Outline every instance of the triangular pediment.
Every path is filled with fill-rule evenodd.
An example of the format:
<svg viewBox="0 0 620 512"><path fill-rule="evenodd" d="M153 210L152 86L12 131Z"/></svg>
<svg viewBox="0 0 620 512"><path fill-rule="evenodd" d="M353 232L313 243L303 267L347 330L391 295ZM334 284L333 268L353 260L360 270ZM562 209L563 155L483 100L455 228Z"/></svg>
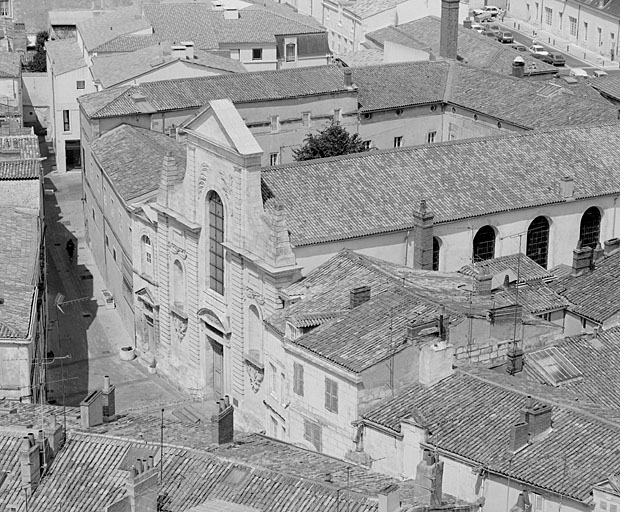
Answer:
<svg viewBox="0 0 620 512"><path fill-rule="evenodd" d="M192 117L182 124L180 128L189 132L193 132L202 138L246 156L262 153L262 149L255 139L231 101L226 99L212 101Z"/></svg>

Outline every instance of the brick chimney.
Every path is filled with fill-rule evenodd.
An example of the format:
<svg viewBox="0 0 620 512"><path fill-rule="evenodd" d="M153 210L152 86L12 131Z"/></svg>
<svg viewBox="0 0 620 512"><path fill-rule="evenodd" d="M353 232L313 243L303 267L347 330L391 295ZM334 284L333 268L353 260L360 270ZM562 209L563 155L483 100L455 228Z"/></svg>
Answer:
<svg viewBox="0 0 620 512"><path fill-rule="evenodd" d="M574 277L581 275L589 271L591 266L592 258L592 253L593 251L591 247L587 247L581 248L579 242L579 246L573 250L573 262L571 275Z"/></svg>
<svg viewBox="0 0 620 512"><path fill-rule="evenodd" d="M219 445L232 442L234 437L234 409L230 402L229 397L227 394L225 397L218 401L219 411L211 417L211 431L212 443Z"/></svg>
<svg viewBox="0 0 620 512"><path fill-rule="evenodd" d="M426 200L422 199L419 206L419 210L414 212L413 217L414 230L413 237L414 248L413 249L413 268L417 270L432 270L433 260L433 234L434 214L427 210Z"/></svg>
<svg viewBox="0 0 620 512"><path fill-rule="evenodd" d="M517 56L513 61L512 66L512 76L519 78L524 78L525 74L525 61L521 56Z"/></svg>
<svg viewBox="0 0 620 512"><path fill-rule="evenodd" d="M102 391L102 407L103 421L106 422L113 421L115 418L115 386L110 384L110 378L106 375L104 378L104 383Z"/></svg>
<svg viewBox="0 0 620 512"><path fill-rule="evenodd" d="M491 295L492 291L492 285L493 275L489 271L488 266L484 265L478 271L475 277L475 292L480 296L487 296Z"/></svg>
<svg viewBox="0 0 620 512"><path fill-rule="evenodd" d="M522 371L523 370L524 356L524 351L515 345L508 350L507 355L507 362L506 369L507 373L513 375Z"/></svg>
<svg viewBox="0 0 620 512"><path fill-rule="evenodd" d="M345 87L352 87L353 83L352 74L352 69L350 68L344 68L344 83Z"/></svg>
<svg viewBox="0 0 620 512"><path fill-rule="evenodd" d="M458 41L458 20L460 0L441 0L441 15L440 38L440 56L444 58L453 59L457 59Z"/></svg>
<svg viewBox="0 0 620 512"><path fill-rule="evenodd" d="M371 298L371 286L362 286L352 289L350 292L350 309L353 309L366 302Z"/></svg>
<svg viewBox="0 0 620 512"><path fill-rule="evenodd" d="M620 238L613 238L604 242L604 254L605 256L609 256L612 254L616 253L620 248Z"/></svg>
<svg viewBox="0 0 620 512"><path fill-rule="evenodd" d="M399 509L401 505L400 496L400 491L398 485L393 484L381 489L378 493L378 512L395 512Z"/></svg>
<svg viewBox="0 0 620 512"><path fill-rule="evenodd" d="M41 472L40 455L40 451L39 447L35 441L33 434L28 434L28 436L23 437L19 456L20 458L20 463L22 482L22 486L30 492L33 492L40 480Z"/></svg>
<svg viewBox="0 0 620 512"><path fill-rule="evenodd" d="M163 163L163 167L161 173L158 194L158 203L166 208L169 204L169 197L179 179L179 174L175 157L171 151L169 151L164 158Z"/></svg>
<svg viewBox="0 0 620 512"><path fill-rule="evenodd" d="M532 398L528 397L526 404L522 410L522 421L528 424L529 428L528 431L531 441L548 431L552 426L552 407L546 404L541 404L534 406Z"/></svg>
<svg viewBox="0 0 620 512"><path fill-rule="evenodd" d="M153 465L152 457L146 461L137 460L130 470L126 480L127 497L130 505L131 512L157 512L159 473L159 468Z"/></svg>
<svg viewBox="0 0 620 512"><path fill-rule="evenodd" d="M55 415L51 415L51 421L50 428L51 432L48 438L51 450L54 456L56 456L64 444L65 440L65 433L63 425L57 423L57 419Z"/></svg>
<svg viewBox="0 0 620 512"><path fill-rule="evenodd" d="M431 450L424 450L421 461L417 464L414 491L414 502L434 506L441 506L442 502L443 462L439 460Z"/></svg>
<svg viewBox="0 0 620 512"><path fill-rule="evenodd" d="M514 454L521 450L523 448L527 446L529 442L529 426L527 422L523 421L519 421L511 426L511 431L510 444L509 451Z"/></svg>
<svg viewBox="0 0 620 512"><path fill-rule="evenodd" d="M454 373L453 364L455 350L454 346L444 341L424 345L420 348L419 357L419 371L418 380L422 385L429 386L434 384L448 377Z"/></svg>

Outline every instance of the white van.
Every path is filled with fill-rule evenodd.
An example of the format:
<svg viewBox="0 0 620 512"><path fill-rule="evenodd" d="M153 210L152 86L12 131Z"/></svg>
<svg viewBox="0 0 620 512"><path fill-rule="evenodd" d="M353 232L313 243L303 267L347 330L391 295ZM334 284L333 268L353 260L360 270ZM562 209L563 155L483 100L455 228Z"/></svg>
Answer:
<svg viewBox="0 0 620 512"><path fill-rule="evenodd" d="M589 76L587 72L584 69L580 68L571 68L569 74L571 76L579 78L588 78Z"/></svg>

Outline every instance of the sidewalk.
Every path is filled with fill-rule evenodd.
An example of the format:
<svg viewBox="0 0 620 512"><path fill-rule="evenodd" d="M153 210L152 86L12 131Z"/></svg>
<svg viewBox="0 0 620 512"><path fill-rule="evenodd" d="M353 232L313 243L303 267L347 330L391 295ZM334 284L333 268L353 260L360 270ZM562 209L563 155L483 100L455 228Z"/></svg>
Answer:
<svg viewBox="0 0 620 512"><path fill-rule="evenodd" d="M500 23L508 27L515 32L518 32L539 42L552 47L573 57L583 62L584 66L605 69L620 69L620 61L613 61L609 58L606 58L595 52L583 48L570 41L561 38L534 25L512 17L506 16Z"/></svg>

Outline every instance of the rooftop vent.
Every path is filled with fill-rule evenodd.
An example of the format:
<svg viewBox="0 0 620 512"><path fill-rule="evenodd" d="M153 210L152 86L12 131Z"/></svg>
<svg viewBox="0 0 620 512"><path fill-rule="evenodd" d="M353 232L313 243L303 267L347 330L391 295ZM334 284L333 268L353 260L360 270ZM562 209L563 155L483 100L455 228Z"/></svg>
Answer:
<svg viewBox="0 0 620 512"><path fill-rule="evenodd" d="M350 293L350 308L353 309L362 304L370 300L371 294L371 290L370 286L363 286L352 289Z"/></svg>

